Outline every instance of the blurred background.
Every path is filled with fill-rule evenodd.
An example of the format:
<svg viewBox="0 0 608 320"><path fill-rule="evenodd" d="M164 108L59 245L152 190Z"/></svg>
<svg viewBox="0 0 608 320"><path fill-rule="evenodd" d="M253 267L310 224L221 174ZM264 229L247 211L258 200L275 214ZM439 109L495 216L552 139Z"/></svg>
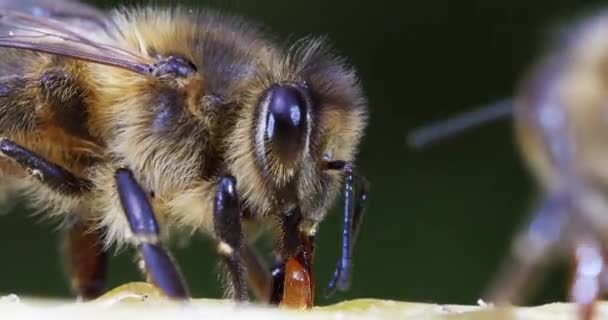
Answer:
<svg viewBox="0 0 608 320"><path fill-rule="evenodd" d="M552 0L469 1L439 1L417 0L400 1L318 0L294 1L259 0L190 1L193 6L207 5L239 13L265 23L282 36L329 35L337 49L357 67L369 99L371 120L358 161L359 169L372 183L370 203L356 250L353 287L349 292L326 300L318 291L317 303L324 304L350 298L369 297L429 302L474 304L504 257L512 236L525 220L537 194L535 185L519 158L508 119L489 124L424 150L414 150L407 146L406 135L411 129L511 95L520 78L546 45L546 39L557 26L600 5L601 1ZM58 253L59 233L52 224L30 216L30 212L11 201L4 210L0 222L0 247L3 259L0 269L0 292L34 295L70 296L68 285ZM217 297L221 295L212 243L197 235L188 246L174 251L195 296ZM319 232L316 255L317 289L326 285L339 254L341 228L340 201ZM548 278L530 303L564 300L565 295L565 265L556 264L547 270ZM141 279L128 250L111 260L110 286ZM107 8L120 1L96 1Z"/></svg>

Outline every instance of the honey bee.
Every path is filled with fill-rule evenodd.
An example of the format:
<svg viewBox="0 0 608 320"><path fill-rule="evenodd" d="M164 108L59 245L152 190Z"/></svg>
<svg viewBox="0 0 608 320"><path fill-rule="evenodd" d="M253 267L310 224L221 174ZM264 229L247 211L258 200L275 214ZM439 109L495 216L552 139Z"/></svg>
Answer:
<svg viewBox="0 0 608 320"><path fill-rule="evenodd" d="M514 98L507 98L459 116L414 130L408 136L409 144L418 149L482 124L509 116L513 119L516 139L523 157L538 182L543 193L541 200L529 224L515 237L509 258L488 290L487 300L499 304L521 302L535 283L544 264L555 255L572 255L574 268L569 295L570 300L578 304L579 318L587 320L593 317L595 301L607 290L608 232L608 80L608 9L587 17L565 29L556 42L524 78Z"/></svg>
<svg viewBox="0 0 608 320"><path fill-rule="evenodd" d="M330 293L349 286L354 239L361 224L367 192L367 181L355 173L353 162L367 122L367 105L354 69L331 49L325 39L308 37L289 44L278 44L275 37L253 22L225 13L179 7L125 7L106 13L79 2L32 0L0 2L0 171L4 182L27 193L35 205L66 221L65 252L74 291L83 299L92 299L103 293L109 245L136 246L148 281L158 287L171 299L188 299L189 290L164 244L179 232L204 232L216 242L226 276L226 296L238 300L247 300L249 287L260 301L300 308L312 307L314 299L313 248L315 233L340 191L344 197L344 223L342 253L329 286ZM267 230L274 235L275 266L267 269L250 243L259 230Z"/></svg>
<svg viewBox="0 0 608 320"><path fill-rule="evenodd" d="M510 257L490 290L489 299L497 303L521 301L523 292L538 275L547 259L555 254L567 253L572 256L574 269L569 296L579 307L579 316L583 319L592 319L594 303L606 289L605 277L608 273L606 268L608 231L608 171L606 166L608 157L608 10L581 21L565 34L524 80L514 102L513 114L516 137L525 160L538 181L543 191L542 199L529 225L520 232L513 244Z"/></svg>

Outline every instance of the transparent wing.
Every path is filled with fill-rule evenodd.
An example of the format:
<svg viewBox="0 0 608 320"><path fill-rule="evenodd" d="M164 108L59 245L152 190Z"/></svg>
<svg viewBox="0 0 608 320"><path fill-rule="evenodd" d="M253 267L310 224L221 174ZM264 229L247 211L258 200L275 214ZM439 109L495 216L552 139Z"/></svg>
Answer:
<svg viewBox="0 0 608 320"><path fill-rule="evenodd" d="M2 5L4 0L0 0L0 47L15 48L60 55L121 68L144 74L152 73L152 67L144 62L143 58L136 53L93 39L88 35L93 34L94 29L84 28L78 24L71 23L78 11L47 11L47 16L38 15L38 16L25 13L25 9L13 10L3 9ZM98 31L107 26L106 19L101 15L95 15L97 20L87 20L82 17L76 19L90 22L89 27L99 23ZM60 14L64 16L59 18Z"/></svg>
<svg viewBox="0 0 608 320"><path fill-rule="evenodd" d="M80 28L87 29L91 29L106 28L108 21L105 13L92 6L83 3L78 1L68 0L0 0L0 10L5 10L16 11L38 17L45 17L68 22L72 25L76 25Z"/></svg>

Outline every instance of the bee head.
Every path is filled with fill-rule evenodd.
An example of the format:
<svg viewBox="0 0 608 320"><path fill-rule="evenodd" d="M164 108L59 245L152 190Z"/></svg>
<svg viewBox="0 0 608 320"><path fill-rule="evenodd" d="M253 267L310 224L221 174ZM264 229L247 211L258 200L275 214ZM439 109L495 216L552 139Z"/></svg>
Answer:
<svg viewBox="0 0 608 320"><path fill-rule="evenodd" d="M230 171L237 179L245 207L261 215L268 214L289 215L300 210L303 220L311 221L311 225L321 221L339 190L342 177L341 173L334 170L327 170L325 164L329 161L339 160L348 162L353 160L366 123L367 115L366 102L354 71L340 58L334 55L325 42L318 39L303 39L285 49L271 54L256 67L255 72L240 88L246 88L237 100L240 104L238 118L227 140L230 144L226 151Z"/></svg>

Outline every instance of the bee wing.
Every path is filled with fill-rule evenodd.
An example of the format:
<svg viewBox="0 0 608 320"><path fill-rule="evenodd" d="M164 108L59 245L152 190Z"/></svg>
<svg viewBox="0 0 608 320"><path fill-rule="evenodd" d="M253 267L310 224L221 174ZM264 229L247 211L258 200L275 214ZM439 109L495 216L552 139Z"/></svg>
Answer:
<svg viewBox="0 0 608 320"><path fill-rule="evenodd" d="M0 0L0 9L12 10L24 12L28 12L34 15L34 13L44 11L49 13L54 12L76 13L79 12L91 12L96 11L103 15L103 13L95 8L79 1L71 0L18 0L20 1L12 0Z"/></svg>
<svg viewBox="0 0 608 320"><path fill-rule="evenodd" d="M138 54L98 40L100 31L109 38L104 30L108 25L105 18L98 16L100 20L88 20L82 17L78 18L70 14L78 11L68 11L60 18L36 16L19 11L3 9L0 1L0 47L15 48L65 56L78 59L117 67L143 74L149 74L153 68ZM79 24L70 23L74 19L81 19L81 21L89 21L88 26L92 27L92 23L101 23L97 29L84 28ZM98 35L95 40L90 37L91 33ZM59 11L54 11L55 17L60 15Z"/></svg>
<svg viewBox="0 0 608 320"><path fill-rule="evenodd" d="M83 26L104 27L107 21L105 13L91 6L78 1L68 0L0 0L0 10L7 10L16 11L38 17L46 17L73 23L82 24Z"/></svg>

